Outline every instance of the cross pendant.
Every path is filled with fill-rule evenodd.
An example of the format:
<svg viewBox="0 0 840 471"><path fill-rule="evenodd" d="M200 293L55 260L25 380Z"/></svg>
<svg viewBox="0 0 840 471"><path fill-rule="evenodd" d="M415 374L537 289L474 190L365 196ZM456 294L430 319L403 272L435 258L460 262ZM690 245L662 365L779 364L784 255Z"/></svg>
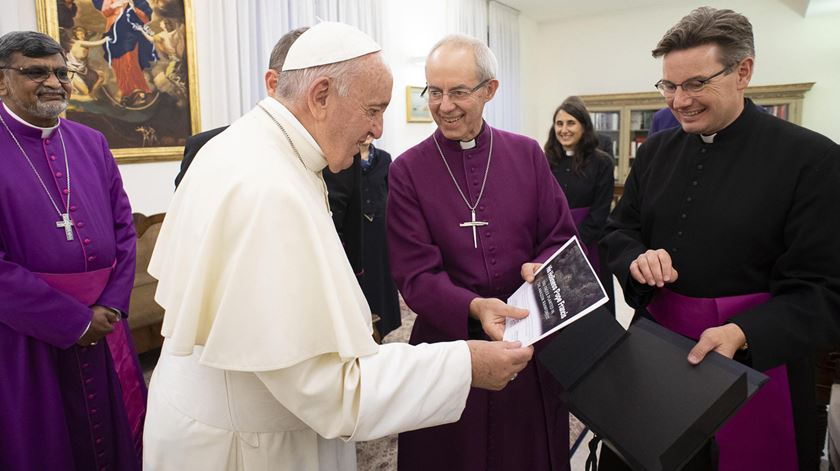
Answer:
<svg viewBox="0 0 840 471"><path fill-rule="evenodd" d="M477 248L477 233L476 228L478 227L485 226L489 224L488 222L480 221L476 220L475 210L471 210L471 221L464 222L459 224L459 227L471 227L473 235L474 243L474 248Z"/></svg>
<svg viewBox="0 0 840 471"><path fill-rule="evenodd" d="M65 232L66 240L71 241L74 239L72 227L74 224L70 218L68 213L62 213L61 216L62 220L56 222L56 228L63 228Z"/></svg>

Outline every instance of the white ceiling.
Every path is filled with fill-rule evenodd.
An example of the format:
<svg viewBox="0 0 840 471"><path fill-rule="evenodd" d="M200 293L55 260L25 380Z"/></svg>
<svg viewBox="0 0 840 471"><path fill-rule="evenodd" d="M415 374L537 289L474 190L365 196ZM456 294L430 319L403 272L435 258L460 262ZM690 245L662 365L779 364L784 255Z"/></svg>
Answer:
<svg viewBox="0 0 840 471"><path fill-rule="evenodd" d="M596 16L596 15L659 5L673 5L677 3L683 3L697 5L697 0L564 0L496 0L518 10L526 16L538 22L554 21L583 16ZM804 17L840 12L840 0L774 0L785 4Z"/></svg>

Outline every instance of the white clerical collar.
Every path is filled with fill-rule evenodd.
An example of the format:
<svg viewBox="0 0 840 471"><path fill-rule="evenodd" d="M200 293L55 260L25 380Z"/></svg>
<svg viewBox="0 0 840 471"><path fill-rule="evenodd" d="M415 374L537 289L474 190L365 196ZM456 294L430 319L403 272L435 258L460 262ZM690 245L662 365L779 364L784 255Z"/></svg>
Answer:
<svg viewBox="0 0 840 471"><path fill-rule="evenodd" d="M574 150L564 150L566 156L570 156L568 157L574 156L575 152Z"/></svg>
<svg viewBox="0 0 840 471"><path fill-rule="evenodd" d="M320 155L324 155L322 150L316 141L290 110L277 100L271 97L269 97L260 102L272 111L277 113L285 120L293 126L315 149Z"/></svg>
<svg viewBox="0 0 840 471"><path fill-rule="evenodd" d="M17 115L3 102L3 106L12 118L24 125L31 128L36 129L41 131L41 138L45 139L51 136L54 131L60 124L60 119L58 120L56 125L51 127L41 127L33 125L29 123Z"/></svg>
<svg viewBox="0 0 840 471"><path fill-rule="evenodd" d="M459 141L459 144L462 150L468 150L474 148L476 145L475 139L473 139L469 141Z"/></svg>
<svg viewBox="0 0 840 471"><path fill-rule="evenodd" d="M713 133L715 134L708 135L704 135L700 134L701 139L704 143L709 144L713 143L717 133Z"/></svg>

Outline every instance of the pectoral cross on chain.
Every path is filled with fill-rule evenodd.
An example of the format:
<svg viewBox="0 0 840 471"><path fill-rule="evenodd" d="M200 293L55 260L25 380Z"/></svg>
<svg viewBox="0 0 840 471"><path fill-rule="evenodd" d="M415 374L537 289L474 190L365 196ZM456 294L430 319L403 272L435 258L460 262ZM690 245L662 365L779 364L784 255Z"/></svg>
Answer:
<svg viewBox="0 0 840 471"><path fill-rule="evenodd" d="M70 217L68 213L62 213L61 216L62 220L56 222L56 228L63 228L65 232L66 240L71 241L74 239L72 226L73 228L74 224Z"/></svg>
<svg viewBox="0 0 840 471"><path fill-rule="evenodd" d="M476 228L479 227L486 226L490 223L483 221L477 221L476 217L474 208L471 212L471 221L464 222L459 224L459 227L471 227L473 235L474 243L474 248L477 248L477 233Z"/></svg>

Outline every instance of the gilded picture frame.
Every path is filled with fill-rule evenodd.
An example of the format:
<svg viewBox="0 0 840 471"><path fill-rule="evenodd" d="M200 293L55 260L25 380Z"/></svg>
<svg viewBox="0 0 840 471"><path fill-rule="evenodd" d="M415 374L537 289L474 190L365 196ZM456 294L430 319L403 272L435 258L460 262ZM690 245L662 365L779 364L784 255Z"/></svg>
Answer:
<svg viewBox="0 0 840 471"><path fill-rule="evenodd" d="M192 0L35 0L38 29L56 39L64 48L69 68L75 72L72 83L73 90L65 117L103 132L118 163L153 162L181 159L187 137L200 131L200 116Z"/></svg>
<svg viewBox="0 0 840 471"><path fill-rule="evenodd" d="M406 86L406 121L409 122L425 123L433 121L427 100L420 96L424 88L425 87L411 86Z"/></svg>

